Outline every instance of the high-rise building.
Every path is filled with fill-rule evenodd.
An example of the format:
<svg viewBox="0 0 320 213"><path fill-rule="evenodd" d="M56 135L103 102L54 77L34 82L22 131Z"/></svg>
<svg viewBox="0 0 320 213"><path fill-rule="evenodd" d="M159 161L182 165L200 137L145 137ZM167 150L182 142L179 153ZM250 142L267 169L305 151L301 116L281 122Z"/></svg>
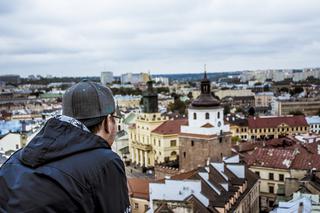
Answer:
<svg viewBox="0 0 320 213"><path fill-rule="evenodd" d="M101 75L100 80L102 85L106 85L112 83L113 79L113 72L107 71L103 71L105 72L101 72Z"/></svg>

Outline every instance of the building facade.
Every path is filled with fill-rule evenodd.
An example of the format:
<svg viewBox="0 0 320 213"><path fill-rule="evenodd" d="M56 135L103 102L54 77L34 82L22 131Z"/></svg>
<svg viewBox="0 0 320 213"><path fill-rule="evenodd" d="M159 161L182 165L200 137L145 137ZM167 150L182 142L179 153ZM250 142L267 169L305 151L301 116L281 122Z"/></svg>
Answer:
<svg viewBox="0 0 320 213"><path fill-rule="evenodd" d="M309 127L306 120L304 116L267 116L263 117L248 117L248 138L252 140L260 139L261 140L268 139L277 138L288 135L297 134L303 134L309 132Z"/></svg>
<svg viewBox="0 0 320 213"><path fill-rule="evenodd" d="M275 114L279 116L284 115L288 115L292 113L293 112L297 112L297 111L301 112L305 115L307 116L318 115L319 113L320 107L320 101L319 99L315 99L307 98L309 99L289 100L274 100L272 104L273 109L272 109Z"/></svg>
<svg viewBox="0 0 320 213"><path fill-rule="evenodd" d="M263 92L259 93L256 93L254 97L255 97L255 107L270 107L274 96L273 92Z"/></svg>

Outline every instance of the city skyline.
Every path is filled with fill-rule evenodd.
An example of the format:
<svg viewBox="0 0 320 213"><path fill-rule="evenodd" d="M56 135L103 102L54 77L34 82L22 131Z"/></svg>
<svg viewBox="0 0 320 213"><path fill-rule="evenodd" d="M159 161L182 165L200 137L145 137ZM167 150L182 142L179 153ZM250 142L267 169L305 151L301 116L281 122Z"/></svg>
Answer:
<svg viewBox="0 0 320 213"><path fill-rule="evenodd" d="M208 72L236 71L262 69L289 69L313 67L319 67L318 56L320 52L320 41L319 37L320 19L317 14L320 8L320 3L314 0L306 1L276 1L256 2L248 0L235 1L191 1L187 4L181 1L161 1L156 4L143 0L134 2L110 1L105 2L95 1L86 2L57 0L53 2L36 0L0 2L0 74L19 74L23 76L34 74L61 76L99 76L101 71L111 71L118 75L129 72L137 73L150 71L151 74L188 73L198 73L202 71L203 64L208 64Z"/></svg>

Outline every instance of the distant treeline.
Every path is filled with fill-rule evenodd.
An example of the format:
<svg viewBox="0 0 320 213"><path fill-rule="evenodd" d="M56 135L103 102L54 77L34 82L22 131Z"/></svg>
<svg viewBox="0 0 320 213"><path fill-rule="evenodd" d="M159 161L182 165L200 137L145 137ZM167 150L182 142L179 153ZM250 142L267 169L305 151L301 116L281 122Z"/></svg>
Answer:
<svg viewBox="0 0 320 213"><path fill-rule="evenodd" d="M87 79L96 82L100 82L100 77L58 77L46 78L42 77L44 78L37 79L21 78L21 84L41 84L46 85L51 83L60 82L66 83L71 82L75 82L75 83L79 82L84 79Z"/></svg>

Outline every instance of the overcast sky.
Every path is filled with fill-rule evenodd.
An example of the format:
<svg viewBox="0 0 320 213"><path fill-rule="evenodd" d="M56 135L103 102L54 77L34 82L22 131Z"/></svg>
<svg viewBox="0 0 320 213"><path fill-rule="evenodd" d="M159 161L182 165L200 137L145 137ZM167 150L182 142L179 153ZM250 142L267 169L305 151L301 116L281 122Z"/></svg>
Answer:
<svg viewBox="0 0 320 213"><path fill-rule="evenodd" d="M277 68L299 68L320 66L320 0L165 0L156 1L152 0L86 0L0 0L0 74L19 74L25 76L33 74L64 76L84 76L99 75L102 70L113 71L115 75L128 72L146 72L150 70L151 74L162 73L178 73L201 72L205 63L209 72Z"/></svg>

